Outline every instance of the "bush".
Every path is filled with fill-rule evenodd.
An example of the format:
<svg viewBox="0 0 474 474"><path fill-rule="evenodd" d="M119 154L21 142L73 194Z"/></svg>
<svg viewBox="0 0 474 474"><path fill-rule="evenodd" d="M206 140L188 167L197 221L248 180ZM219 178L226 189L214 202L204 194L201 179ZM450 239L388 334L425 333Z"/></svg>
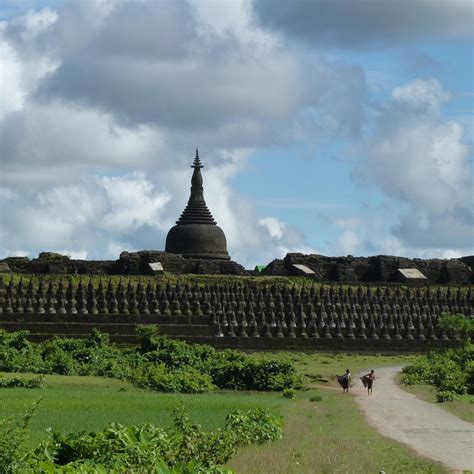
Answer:
<svg viewBox="0 0 474 474"><path fill-rule="evenodd" d="M11 388L15 387L30 388L41 388L44 384L44 377L39 377L27 379L18 377L10 378L12 379L7 379L0 375L0 388Z"/></svg>
<svg viewBox="0 0 474 474"><path fill-rule="evenodd" d="M438 402L450 401L453 396L468 393L474 393L474 365L473 361L474 349L472 344L468 344L459 349L453 349L441 352L431 352L424 356L419 358L414 364L405 367L402 371L401 383L406 385L427 384L435 386L438 392L437 396Z"/></svg>
<svg viewBox="0 0 474 474"><path fill-rule="evenodd" d="M246 412L238 411L232 413L227 416L225 425L225 429L233 434L236 438L237 444L248 444L269 442L282 438L282 429L281 422L271 414L262 409L258 408Z"/></svg>
<svg viewBox="0 0 474 474"><path fill-rule="evenodd" d="M438 403L442 403L452 401L459 398L459 397L455 392L447 390L438 390L436 394L436 399Z"/></svg>
<svg viewBox="0 0 474 474"><path fill-rule="evenodd" d="M293 399L295 398L295 390L293 389L284 389L283 392L283 396L284 398Z"/></svg>
<svg viewBox="0 0 474 474"><path fill-rule="evenodd" d="M136 386L150 388L161 392L202 393L209 392L215 389L210 376L190 367L185 367L173 370L170 369L163 364L148 364L138 370L135 374L131 376L131 380Z"/></svg>
<svg viewBox="0 0 474 474"><path fill-rule="evenodd" d="M297 374L293 364L289 362L285 362L274 360L255 360L248 358L241 360L224 360L219 364L210 367L210 374L214 383L221 388L241 390L280 391L291 388L299 388L301 385L301 379Z"/></svg>
<svg viewBox="0 0 474 474"><path fill-rule="evenodd" d="M316 395L310 398L311 403L312 402L318 402L322 401L322 396L318 395Z"/></svg>
<svg viewBox="0 0 474 474"><path fill-rule="evenodd" d="M7 474L19 472L24 472L26 456L24 452L24 446L28 429L28 425L37 407L41 401L41 397L22 417L10 417L0 420L0 473Z"/></svg>
<svg viewBox="0 0 474 474"><path fill-rule="evenodd" d="M140 336L140 346L134 349L120 350L109 343L108 336L96 331L87 339L60 338L56 337L36 345L28 341L27 332L11 333L0 331L0 370L11 372L26 372L67 375L86 375L103 376L130 381L139 386L167 392L199 393L212 390L216 387L228 389L241 390L279 391L301 387L301 379L297 374L292 362L267 359L256 360L244 354L233 350L217 351L209 345L194 345L156 335L156 326L142 326L137 329Z"/></svg>
<svg viewBox="0 0 474 474"><path fill-rule="evenodd" d="M474 319L465 316L464 314L460 313L452 315L448 313L442 313L440 319L438 323L438 327L452 333L457 333L463 341L467 341L471 339L474 335Z"/></svg>

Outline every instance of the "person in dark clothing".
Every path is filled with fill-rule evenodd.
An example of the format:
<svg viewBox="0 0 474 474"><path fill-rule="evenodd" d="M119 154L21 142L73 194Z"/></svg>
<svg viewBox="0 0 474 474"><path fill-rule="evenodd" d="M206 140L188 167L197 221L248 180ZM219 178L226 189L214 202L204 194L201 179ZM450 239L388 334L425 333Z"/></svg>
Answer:
<svg viewBox="0 0 474 474"><path fill-rule="evenodd" d="M368 395L372 395L372 391L373 383L375 379L375 373L373 369L372 369L370 373L365 375L361 378L361 380L363 384L367 389L367 391Z"/></svg>
<svg viewBox="0 0 474 474"><path fill-rule="evenodd" d="M351 374L349 369L346 369L346 371L344 375L336 377L339 383L343 389L343 394L348 394L348 392L351 380Z"/></svg>

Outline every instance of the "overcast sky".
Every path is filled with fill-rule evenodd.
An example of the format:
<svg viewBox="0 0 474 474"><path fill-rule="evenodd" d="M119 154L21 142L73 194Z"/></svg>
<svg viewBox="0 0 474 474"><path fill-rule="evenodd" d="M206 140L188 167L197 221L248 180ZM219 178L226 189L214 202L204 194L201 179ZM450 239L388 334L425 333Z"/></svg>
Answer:
<svg viewBox="0 0 474 474"><path fill-rule="evenodd" d="M249 268L294 251L332 255L365 255L388 254L422 257L452 257L474 253L473 147L474 137L474 64L473 41L474 3L470 0L207 0L192 1L56 0L4 0L0 7L0 258L17 254L34 257L41 251L56 251L87 259L117 258L121 250L164 249L166 233L179 216L188 199L194 149L200 147L207 205L225 232L231 257Z"/></svg>

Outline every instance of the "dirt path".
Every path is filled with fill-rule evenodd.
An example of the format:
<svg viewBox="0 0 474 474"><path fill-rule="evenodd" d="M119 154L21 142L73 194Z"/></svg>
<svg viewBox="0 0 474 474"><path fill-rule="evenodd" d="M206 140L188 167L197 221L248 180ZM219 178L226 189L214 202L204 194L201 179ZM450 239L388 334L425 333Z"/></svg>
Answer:
<svg viewBox="0 0 474 474"><path fill-rule="evenodd" d="M383 435L405 444L423 456L441 462L453 472L461 472L469 469L474 471L474 426L449 413L433 404L421 400L398 387L394 379L396 374L401 370L401 366L392 366L376 369L376 380L374 384L372 396L367 396L367 392L358 378L362 373L357 375L354 379L351 391L364 412L369 423L373 426Z"/></svg>

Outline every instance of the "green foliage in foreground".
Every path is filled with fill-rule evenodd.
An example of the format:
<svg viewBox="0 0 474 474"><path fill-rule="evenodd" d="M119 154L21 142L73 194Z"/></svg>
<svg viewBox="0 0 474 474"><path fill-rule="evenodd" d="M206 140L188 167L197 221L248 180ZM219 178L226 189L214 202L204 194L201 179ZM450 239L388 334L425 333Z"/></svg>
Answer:
<svg viewBox="0 0 474 474"><path fill-rule="evenodd" d="M259 444L276 440L282 437L281 422L264 410L256 409L245 412L237 411L228 415L223 428L210 432L204 432L200 425L190 420L183 408L176 411L173 428L167 430L149 423L128 427L115 423L111 423L99 432L67 434L53 432L46 441L42 442L33 450L23 454L20 450L24 441L27 423L31 417L33 410L19 420L9 419L0 422L0 465L6 474L16 472L51 473L154 472L161 473L176 472L185 473L230 472L219 467L226 463L236 451L239 445Z"/></svg>
<svg viewBox="0 0 474 474"><path fill-rule="evenodd" d="M36 344L28 341L26 331L11 333L0 331L0 370L8 372L25 372L66 375L84 375L102 376L130 381L137 386L164 392L180 393L204 393L219 388L242 390L279 391L300 386L301 382L293 364L289 361L263 358L258 360L237 351L227 350L220 352L208 345L193 345L156 335L156 326L143 326L139 328L141 343L137 348L122 350L109 343L108 336L94 330L89 339L55 338Z"/></svg>
<svg viewBox="0 0 474 474"><path fill-rule="evenodd" d="M431 352L424 356L419 358L414 364L407 366L402 370L401 383L410 386L416 384L426 384L435 386L437 390L436 398L438 402L452 401L459 395L467 393L474 394L474 345L469 344L459 349L453 349L441 352Z"/></svg>

